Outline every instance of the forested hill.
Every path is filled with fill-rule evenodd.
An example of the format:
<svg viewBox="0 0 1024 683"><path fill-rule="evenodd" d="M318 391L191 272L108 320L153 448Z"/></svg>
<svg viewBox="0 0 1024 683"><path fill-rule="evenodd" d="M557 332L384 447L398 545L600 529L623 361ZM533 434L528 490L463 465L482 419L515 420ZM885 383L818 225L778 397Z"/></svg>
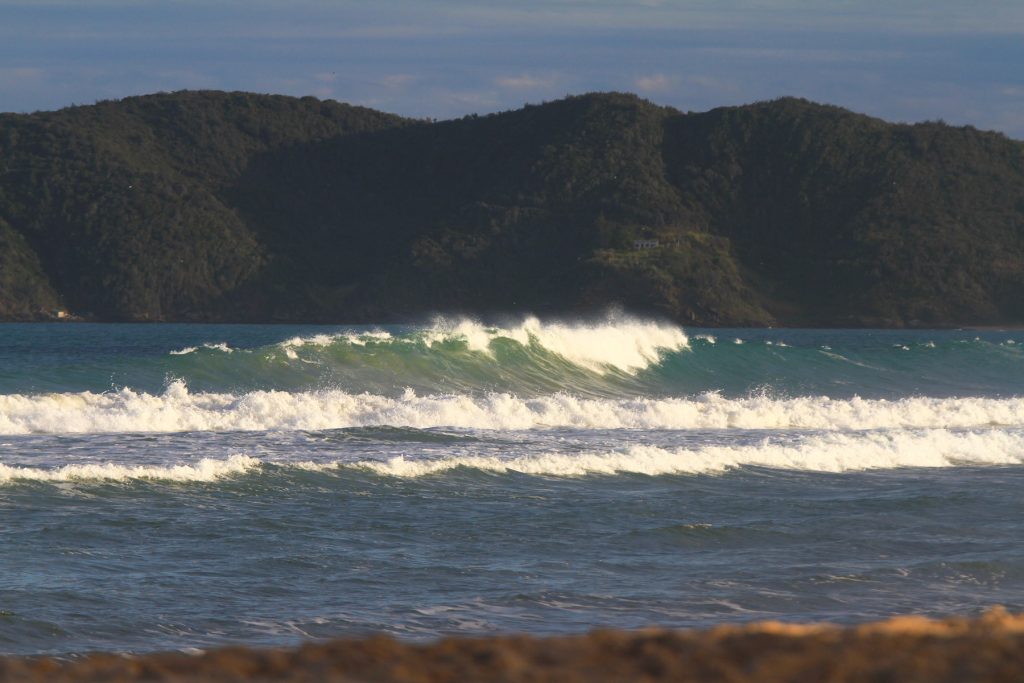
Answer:
<svg viewBox="0 0 1024 683"><path fill-rule="evenodd" d="M0 319L48 319L61 311L98 320L170 320L384 322L443 312L594 313L616 304L692 324L891 325L1024 323L1024 144L997 134L933 123L899 125L793 98L688 115L626 94L584 95L494 115L439 122L412 120L330 101L223 92L183 92L140 97L29 115L0 115Z"/></svg>

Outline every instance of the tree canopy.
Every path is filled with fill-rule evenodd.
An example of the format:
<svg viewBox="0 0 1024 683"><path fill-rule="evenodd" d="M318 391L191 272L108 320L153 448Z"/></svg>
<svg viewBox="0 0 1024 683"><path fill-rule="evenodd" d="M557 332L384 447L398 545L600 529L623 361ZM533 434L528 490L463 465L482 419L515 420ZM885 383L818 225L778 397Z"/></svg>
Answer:
<svg viewBox="0 0 1024 683"><path fill-rule="evenodd" d="M620 92L582 95L502 113L441 122L413 120L329 101L240 93L179 91L28 115L0 114L0 319L45 319L60 309L98 320L171 320L383 322L435 312L589 312L615 304L697 325L928 325L1007 323L1024 321L1024 144L993 133L935 123L892 124L834 107L791 98L687 114Z"/></svg>

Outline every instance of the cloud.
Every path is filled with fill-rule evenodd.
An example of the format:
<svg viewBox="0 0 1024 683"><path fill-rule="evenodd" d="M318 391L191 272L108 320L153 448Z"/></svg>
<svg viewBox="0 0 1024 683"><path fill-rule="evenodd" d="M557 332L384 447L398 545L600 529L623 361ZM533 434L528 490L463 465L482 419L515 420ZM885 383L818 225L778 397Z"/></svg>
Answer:
<svg viewBox="0 0 1024 683"><path fill-rule="evenodd" d="M792 94L898 120L944 118L1024 135L1018 112L1024 89L1017 67L1024 59L1019 33L1024 21L1024 1L984 0L985 11L961 0L839 0L815 3L808 0L519 0L505 3L462 0L295 0L286 4L278 0L0 0L0 106L17 112L163 90L216 87L296 95L316 94L380 107L409 116L450 117L501 110L570 93L630 89L660 103L694 111ZM899 95L920 95L917 101L900 101Z"/></svg>
<svg viewBox="0 0 1024 683"><path fill-rule="evenodd" d="M435 0L429 4L435 13L466 27L517 29L601 29L615 31L643 29L696 30L747 30L863 32L914 35L958 35L982 33L1018 35L1024 19L1024 4L1016 0L983 0L979 3L969 3L962 0L833 0L826 2L807 0L596 0L517 0L513 2L470 2L466 0Z"/></svg>
<svg viewBox="0 0 1024 683"><path fill-rule="evenodd" d="M675 79L660 73L639 77L634 80L634 87L641 92L664 92L672 89L675 84Z"/></svg>
<svg viewBox="0 0 1024 683"><path fill-rule="evenodd" d="M406 87L414 82L417 78L411 74L401 73L399 74L391 74L383 76L379 82L381 86L390 89L398 89Z"/></svg>
<svg viewBox="0 0 1024 683"><path fill-rule="evenodd" d="M742 94L742 89L732 81L706 74L691 74L669 75L661 72L633 78L632 86L637 92L654 96L659 95L666 96L693 95L700 91L717 96Z"/></svg>
<svg viewBox="0 0 1024 683"><path fill-rule="evenodd" d="M516 76L508 76L496 78L494 82L499 86L503 88L514 89L525 89L548 88L552 87L556 84L558 79L555 75L539 76L524 73Z"/></svg>
<svg viewBox="0 0 1024 683"><path fill-rule="evenodd" d="M36 67L0 67L0 85L8 87L22 86L43 81L46 77L46 73L44 69Z"/></svg>
<svg viewBox="0 0 1024 683"><path fill-rule="evenodd" d="M724 93L737 94L741 92L741 88L736 83L726 80L707 75L692 75L684 78L686 85L720 93Z"/></svg>
<svg viewBox="0 0 1024 683"><path fill-rule="evenodd" d="M462 111L466 111L465 107L472 107L485 111L494 109L499 105L500 99L495 92L487 91L464 91L442 90L437 92L437 96L462 108Z"/></svg>
<svg viewBox="0 0 1024 683"><path fill-rule="evenodd" d="M160 69L140 75L146 83L154 83L156 88L169 90L186 89L213 89L223 85L218 78L197 68L192 69L186 68L179 68L175 69Z"/></svg>
<svg viewBox="0 0 1024 683"><path fill-rule="evenodd" d="M908 57L908 50L893 48L884 49L876 47L848 46L838 48L817 46L791 47L787 46L755 47L736 45L726 46L702 46L689 49L691 53L722 59L744 60L753 63L765 61L794 62L821 64L864 63L889 64Z"/></svg>

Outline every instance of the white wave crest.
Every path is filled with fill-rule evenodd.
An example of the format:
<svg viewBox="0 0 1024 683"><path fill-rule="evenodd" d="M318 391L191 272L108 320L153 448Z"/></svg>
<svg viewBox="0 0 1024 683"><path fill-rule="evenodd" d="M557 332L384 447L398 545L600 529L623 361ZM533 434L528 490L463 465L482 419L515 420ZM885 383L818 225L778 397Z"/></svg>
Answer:
<svg viewBox="0 0 1024 683"><path fill-rule="evenodd" d="M437 320L425 336L430 344L455 338L465 340L471 350L489 352L492 341L502 338L511 339L524 346L536 345L573 363L599 372L611 367L628 372L634 372L659 361L663 352L681 350L688 347L688 338L681 329L672 325L617 316L612 316L603 321L592 323L543 322L535 317L528 317L517 325L506 327L490 327L472 320L464 319L453 321Z"/></svg>
<svg viewBox="0 0 1024 683"><path fill-rule="evenodd" d="M571 453L547 452L510 457L466 454L435 458L398 456L385 460L305 462L273 461L275 469L332 472L344 477L345 471L369 471L382 476L412 478L441 474L462 468L502 474L515 473L536 476L573 477L592 475L639 474L653 476L677 474L714 475L745 467L836 473L877 469L1012 465L1024 464L1024 434L992 430L961 432L943 430L841 433L810 436L790 444L766 439L757 443L742 445L706 445L695 448L669 448L639 444L620 451ZM0 464L0 485L29 481L60 482L155 480L177 482L210 482L230 476L252 472L269 463L244 455L234 455L224 460L204 459L195 463L162 466L128 465L111 463L71 464L50 469Z"/></svg>
<svg viewBox="0 0 1024 683"><path fill-rule="evenodd" d="M327 346L342 341L355 346L363 346L371 342L382 342L392 340L393 336L389 332L380 330L372 330L363 332L347 332L331 334L319 334L308 337L294 337L282 342L278 346L284 349L294 349L306 346L320 347Z"/></svg>
<svg viewBox="0 0 1024 683"><path fill-rule="evenodd" d="M204 343L201 348L212 350L216 350L225 353L230 353L235 352L233 348L229 346L224 342L218 343ZM186 355L197 352L200 347L190 346L177 350L173 350L168 353L171 355Z"/></svg>
<svg viewBox="0 0 1024 683"><path fill-rule="evenodd" d="M303 469L322 470L356 468L394 477L418 477L441 473L459 468L467 468L498 473L518 473L542 476L575 476L629 473L655 476L669 474L715 474L746 466L824 472L838 472L901 468L937 468L970 465L1024 464L1024 435L992 430L973 432L954 432L947 430L931 430L926 432L871 432L852 434L833 434L811 437L792 445L765 440L756 444L739 446L709 445L693 449L673 449L638 445L621 452L565 453L540 453L511 458L469 455L432 459L418 459L399 456L383 461L364 461L356 463L302 463Z"/></svg>
<svg viewBox="0 0 1024 683"><path fill-rule="evenodd" d="M897 400L813 397L780 399L763 396L733 399L711 394L688 398L589 399L563 393L527 399L501 392L478 396L461 394L420 396L410 390L397 397L329 390L308 392L256 391L239 395L223 393L191 393L181 381L172 382L163 394L154 395L125 389L117 392L32 395L0 395L0 434L295 430L307 430L390 425L417 428L444 427L513 430L557 428L602 429L803 429L836 431L907 428L969 428L993 426L1024 426L1024 398L906 398Z"/></svg>
<svg viewBox="0 0 1024 683"><path fill-rule="evenodd" d="M308 337L294 337L281 342L277 345L289 359L296 360L300 359L296 350L306 347L322 348L339 342L343 342L353 346L364 346L372 342L380 343L395 340L390 333L382 330L371 330L362 332L346 332L331 334L319 334Z"/></svg>
<svg viewBox="0 0 1024 683"><path fill-rule="evenodd" d="M544 322L535 317L527 317L522 322L505 327L491 326L466 318L450 319L438 318L428 327L402 336L393 336L387 331L347 332L291 338L278 345L291 360L298 358L296 350L306 346L323 347L339 342L361 346L371 342L380 343L436 345L460 340L473 352L492 354L491 342L501 339L510 339L524 346L536 345L573 363L597 372L605 372L609 367L628 372L634 372L658 362L664 352L688 348L688 338L680 328L667 324L630 318L625 316L610 316L601 322ZM710 344L715 339L708 337Z"/></svg>
<svg viewBox="0 0 1024 683"><path fill-rule="evenodd" d="M112 463L70 464L50 469L0 464L0 484L22 481L62 482L67 481L105 481L156 480L182 482L209 482L231 475L244 473L260 465L260 460L244 455L233 455L225 460L203 459L193 464L182 464L163 466L125 465Z"/></svg>

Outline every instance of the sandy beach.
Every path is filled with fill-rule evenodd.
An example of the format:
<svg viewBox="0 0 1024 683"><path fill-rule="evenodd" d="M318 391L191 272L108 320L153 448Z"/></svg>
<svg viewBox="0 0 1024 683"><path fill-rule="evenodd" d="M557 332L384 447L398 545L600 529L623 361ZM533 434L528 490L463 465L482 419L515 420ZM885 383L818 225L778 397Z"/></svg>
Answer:
<svg viewBox="0 0 1024 683"><path fill-rule="evenodd" d="M977 619L955 618L936 620L910 616L857 626L796 625L771 622L689 631L648 630L631 632L600 631L578 636L540 638L522 635L485 638L450 638L430 644L405 644L385 636L308 644L292 649L252 649L233 647L197 654L167 653L132 656L93 654L69 662L45 658L0 658L0 681L354 681L388 683L423 683L467 681L550 681L554 682L653 681L836 683L880 681L915 683L1019 682L1024 679L1024 615L1013 615L997 607Z"/></svg>

